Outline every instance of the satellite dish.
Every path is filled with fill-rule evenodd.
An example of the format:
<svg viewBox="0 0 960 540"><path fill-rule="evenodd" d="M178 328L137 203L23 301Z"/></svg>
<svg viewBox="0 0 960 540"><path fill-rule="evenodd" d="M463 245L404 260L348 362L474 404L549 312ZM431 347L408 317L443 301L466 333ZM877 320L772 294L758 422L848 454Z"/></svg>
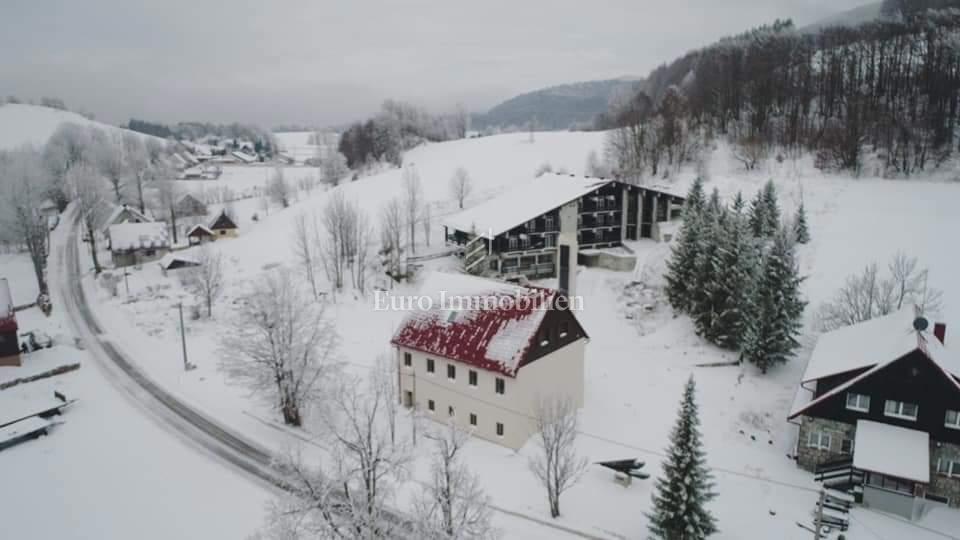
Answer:
<svg viewBox="0 0 960 540"><path fill-rule="evenodd" d="M928 328L929 324L926 318L922 317L917 317L913 322L913 326L916 331L924 331Z"/></svg>

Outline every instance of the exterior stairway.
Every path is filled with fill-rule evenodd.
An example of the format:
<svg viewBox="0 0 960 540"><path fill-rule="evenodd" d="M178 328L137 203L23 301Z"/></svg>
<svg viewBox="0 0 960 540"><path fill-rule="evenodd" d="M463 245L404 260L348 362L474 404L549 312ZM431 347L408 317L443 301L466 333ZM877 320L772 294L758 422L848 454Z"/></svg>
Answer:
<svg viewBox="0 0 960 540"><path fill-rule="evenodd" d="M476 236L464 245L464 270L469 273L477 274L486 269L482 266L487 258L487 245L485 239L481 236Z"/></svg>

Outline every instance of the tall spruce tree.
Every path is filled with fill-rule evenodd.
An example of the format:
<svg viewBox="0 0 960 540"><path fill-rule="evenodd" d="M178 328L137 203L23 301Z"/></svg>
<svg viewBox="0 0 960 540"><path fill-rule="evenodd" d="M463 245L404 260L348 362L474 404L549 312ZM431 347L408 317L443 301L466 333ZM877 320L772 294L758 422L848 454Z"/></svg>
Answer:
<svg viewBox="0 0 960 540"><path fill-rule="evenodd" d="M751 202L749 212L749 223L751 231L754 237L761 238L766 237L766 225L768 221L766 215L767 207L764 203L762 190L759 190Z"/></svg>
<svg viewBox="0 0 960 540"><path fill-rule="evenodd" d="M690 309L690 298L697 261L701 245L701 225L706 202L704 195L702 180L698 177L693 184L687 196L683 213L684 219L676 246L672 249L671 259L667 262L666 289L668 299L675 310L686 311Z"/></svg>
<svg viewBox="0 0 960 540"><path fill-rule="evenodd" d="M653 538L667 540L702 540L717 532L716 519L704 506L717 495L713 490L712 474L707 466L699 429L700 424L695 396L696 387L692 375L686 384L677 420L671 434L662 476L657 480L653 497L653 511L647 515L649 522L648 529Z"/></svg>
<svg viewBox="0 0 960 540"><path fill-rule="evenodd" d="M695 262L692 282L688 288L689 303L688 310L694 321L698 334L709 339L717 312L715 303L718 298L714 293L716 289L716 260L719 248L723 241L723 230L726 210L721 207L719 201L719 194L715 188L704 210L701 221L700 234L700 245Z"/></svg>
<svg viewBox="0 0 960 540"><path fill-rule="evenodd" d="M764 236L769 237L773 237L781 227L780 219L780 212L777 199L776 189L772 179L763 186L762 198L765 209L764 215L765 219Z"/></svg>
<svg viewBox="0 0 960 540"><path fill-rule="evenodd" d="M734 212L738 213L742 213L746 204L741 191L738 191L736 195L732 204L732 208Z"/></svg>
<svg viewBox="0 0 960 540"><path fill-rule="evenodd" d="M741 349L741 358L756 365L765 374L771 365L784 363L788 360L799 345L797 338L800 331L802 313L806 303L800 297L799 286L801 282L794 256L794 249L787 231L781 229L775 236L769 251L763 258L762 268L753 288Z"/></svg>
<svg viewBox="0 0 960 540"><path fill-rule="evenodd" d="M793 226L793 232L796 242L803 244L808 243L811 239L806 217L804 204L801 200Z"/></svg>
<svg viewBox="0 0 960 540"><path fill-rule="evenodd" d="M744 333L745 319L750 311L749 295L754 283L758 261L756 245L751 235L746 218L739 212L729 211L719 228L718 245L714 251L711 263L713 268L712 278L708 285L706 294L711 311L710 323L706 326L707 319L701 315L697 320L698 331L707 339L718 346L733 350L738 350Z"/></svg>

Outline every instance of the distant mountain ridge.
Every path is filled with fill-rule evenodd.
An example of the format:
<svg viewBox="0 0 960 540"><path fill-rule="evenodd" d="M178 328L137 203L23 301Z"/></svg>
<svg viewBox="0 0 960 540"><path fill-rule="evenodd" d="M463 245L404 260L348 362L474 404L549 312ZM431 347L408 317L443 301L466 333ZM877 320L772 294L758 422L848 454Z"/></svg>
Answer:
<svg viewBox="0 0 960 540"><path fill-rule="evenodd" d="M882 2L867 4L845 11L830 16L807 25L798 29L802 33L814 33L831 26L856 26L863 23L875 20L881 17Z"/></svg>
<svg viewBox="0 0 960 540"><path fill-rule="evenodd" d="M511 128L526 128L532 120L538 130L561 130L573 127L589 127L597 116L607 110L612 100L622 96L629 98L643 81L637 78L620 78L615 79L588 81L554 86L522 94L509 99L495 106L485 113L473 115L473 126L477 129L498 127L504 129Z"/></svg>

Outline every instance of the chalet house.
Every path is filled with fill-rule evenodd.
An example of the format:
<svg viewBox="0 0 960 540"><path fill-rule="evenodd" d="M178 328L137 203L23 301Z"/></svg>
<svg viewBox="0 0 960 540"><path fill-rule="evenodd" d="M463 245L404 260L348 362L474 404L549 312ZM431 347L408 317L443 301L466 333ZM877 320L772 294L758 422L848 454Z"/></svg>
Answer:
<svg viewBox="0 0 960 540"><path fill-rule="evenodd" d="M159 264L164 275L169 271L173 271L188 268L200 266L200 262L194 258L187 255L171 253L168 253L161 258Z"/></svg>
<svg viewBox="0 0 960 540"><path fill-rule="evenodd" d="M624 241L644 238L661 239L660 225L680 216L684 198L659 188L632 185L609 179L547 173L520 185L491 200L453 216L444 223L447 244L462 247L468 272L503 276L522 275L529 278L558 277L560 289L572 296L573 281L571 276L582 250L622 247Z"/></svg>
<svg viewBox="0 0 960 540"><path fill-rule="evenodd" d="M238 228L233 219L224 210L211 222L208 228L214 235L217 239L222 238L230 238L238 236Z"/></svg>
<svg viewBox="0 0 960 540"><path fill-rule="evenodd" d="M18 327L14 309L13 301L7 278L0 278L0 366L21 366Z"/></svg>
<svg viewBox="0 0 960 540"><path fill-rule="evenodd" d="M396 353L401 404L424 413L439 422L454 421L480 438L517 450L536 432L534 417L538 399L554 396L566 396L582 407L584 394L584 351L588 336L564 302L566 298L556 290L515 285L469 275L434 272L426 277L420 292L421 299L406 317L391 341Z"/></svg>
<svg viewBox="0 0 960 540"><path fill-rule="evenodd" d="M109 229L111 258L115 267L123 267L137 265L161 258L170 252L170 242L168 236L166 224L161 222L147 222L145 223L124 223L116 225L112 225Z"/></svg>
<svg viewBox="0 0 960 540"><path fill-rule="evenodd" d="M866 505L914 519L938 503L960 508L960 355L944 346L946 327L916 316L913 307L889 315L823 334L819 339L808 364L789 418L800 425L797 458L799 466L816 472L826 486L853 492Z"/></svg>
<svg viewBox="0 0 960 540"><path fill-rule="evenodd" d="M184 195L175 203L174 210L178 217L193 217L206 216L208 212L206 205L195 196L189 193Z"/></svg>
<svg viewBox="0 0 960 540"><path fill-rule="evenodd" d="M216 239L216 234L207 227L201 224L197 224L189 229L186 234L190 245L198 245L217 240Z"/></svg>
<svg viewBox="0 0 960 540"><path fill-rule="evenodd" d="M103 236L110 242L109 231L110 226L127 223L145 223L154 221L150 217L138 211L136 208L124 204L119 206L105 207L108 211L101 220L98 228Z"/></svg>

